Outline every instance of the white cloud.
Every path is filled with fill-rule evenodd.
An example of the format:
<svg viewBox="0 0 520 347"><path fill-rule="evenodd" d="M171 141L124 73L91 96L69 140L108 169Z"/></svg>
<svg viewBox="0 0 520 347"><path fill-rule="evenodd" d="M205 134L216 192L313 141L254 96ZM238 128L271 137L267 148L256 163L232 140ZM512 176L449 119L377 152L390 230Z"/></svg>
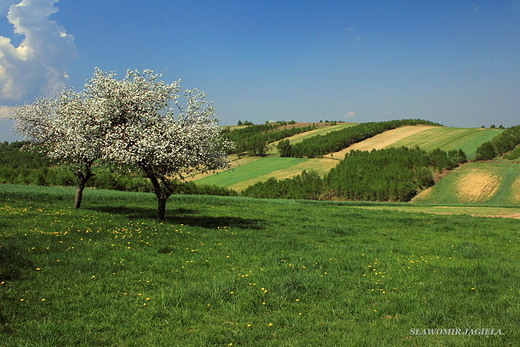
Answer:
<svg viewBox="0 0 520 347"><path fill-rule="evenodd" d="M354 111L350 111L342 118L350 118L355 116L356 115Z"/></svg>
<svg viewBox="0 0 520 347"><path fill-rule="evenodd" d="M48 17L59 10L54 5L58 0L23 0L17 4L12 4L9 8L7 19L13 26L15 34L24 36L22 42L16 47L11 43L11 39L0 35L0 104L7 105L13 105L41 95L49 95L62 89L67 80L66 70L67 64L78 56L73 36L66 34L66 30Z"/></svg>
<svg viewBox="0 0 520 347"><path fill-rule="evenodd" d="M14 107L4 106L0 106L0 119L5 119L9 117L14 111Z"/></svg>

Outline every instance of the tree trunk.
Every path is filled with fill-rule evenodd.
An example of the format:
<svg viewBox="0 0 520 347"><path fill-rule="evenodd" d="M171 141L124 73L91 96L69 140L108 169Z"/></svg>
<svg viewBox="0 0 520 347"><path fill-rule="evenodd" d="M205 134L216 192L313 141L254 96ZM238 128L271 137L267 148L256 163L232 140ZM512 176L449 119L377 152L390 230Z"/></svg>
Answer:
<svg viewBox="0 0 520 347"><path fill-rule="evenodd" d="M74 172L74 173L78 180L77 186L73 208L75 209L79 209L81 205L82 199L83 191L85 187L86 183L90 178L94 176L94 175L91 171L90 167L92 163L85 162L85 172L79 171Z"/></svg>
<svg viewBox="0 0 520 347"><path fill-rule="evenodd" d="M160 182L158 178L150 167L144 164L141 164L141 168L144 169L154 188L154 192L157 198L158 205L157 212L157 217L161 220L165 218L166 204L167 200L171 194L171 190L167 189L163 189Z"/></svg>
<svg viewBox="0 0 520 347"><path fill-rule="evenodd" d="M82 198L84 187L85 189L85 184L84 180L80 180L78 183L75 195L74 204L73 208L75 209L79 209L81 205Z"/></svg>
<svg viewBox="0 0 520 347"><path fill-rule="evenodd" d="M165 217L166 208L166 204L168 197L161 196L157 196L158 202L157 215L158 219L163 220Z"/></svg>

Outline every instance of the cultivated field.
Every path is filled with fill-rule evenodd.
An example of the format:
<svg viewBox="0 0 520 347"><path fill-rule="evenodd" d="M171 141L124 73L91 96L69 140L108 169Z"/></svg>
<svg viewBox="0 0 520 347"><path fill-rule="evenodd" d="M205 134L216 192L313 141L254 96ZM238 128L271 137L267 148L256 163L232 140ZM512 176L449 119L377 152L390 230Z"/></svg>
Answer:
<svg viewBox="0 0 520 347"><path fill-rule="evenodd" d="M471 204L480 203L490 205L517 205L520 201L520 164L516 163L467 163L453 171L432 187L416 196L411 202L450 204Z"/></svg>
<svg viewBox="0 0 520 347"><path fill-rule="evenodd" d="M152 194L91 190L85 191L84 210L70 209L74 189L0 185L0 334L2 346L273 346L519 346L520 283L520 237L516 219L430 214L427 205L298 201L198 196L175 196L170 198L166 220L159 221L154 218L155 201ZM411 335L411 330L448 329L478 332L470 335ZM480 335L481 329L493 329L493 335Z"/></svg>
<svg viewBox="0 0 520 347"><path fill-rule="evenodd" d="M233 169L222 172L199 179L195 178L195 183L208 184L212 184L233 189L240 191L255 183L265 181L271 177L282 179L291 177L302 173L303 170L313 170L324 176L329 170L337 165L338 161L325 158L310 159L298 158L285 158L268 156L266 157L259 157L252 159L241 159Z"/></svg>
<svg viewBox="0 0 520 347"><path fill-rule="evenodd" d="M402 139L390 145L396 147L404 146L409 147L413 147L416 145L425 150L430 151L440 148L442 150L446 151L462 149L466 154L469 160L475 160L476 148L483 143L490 140L495 136L501 133L503 129L463 128L439 127L435 127Z"/></svg>
<svg viewBox="0 0 520 347"><path fill-rule="evenodd" d="M314 170L323 176L352 150L367 150L406 146L412 148L417 145L422 149L429 151L439 148L445 151L463 149L470 160L475 158L476 149L479 145L497 135L504 130L496 129L466 128L457 128L420 125L416 126L405 126L385 132L351 146L341 151L326 155L322 158L303 159L299 162L290 160L297 158L278 158L274 142L267 157L251 159L242 159L238 161L235 169L215 175L194 177L195 182L231 188L240 191L255 183L265 181L271 177L282 179L298 175L304 170ZM299 142L306 138L356 125L351 123L321 128L287 138L293 143Z"/></svg>
<svg viewBox="0 0 520 347"><path fill-rule="evenodd" d="M344 159L345 155L349 153L352 150L370 151L374 149L378 150L389 147L397 147L393 145L400 141L408 138L412 136L423 132L427 130L434 129L440 127L434 126L419 125L417 126L404 126L391 130L385 132L363 141L350 146L341 151L325 156L338 159Z"/></svg>

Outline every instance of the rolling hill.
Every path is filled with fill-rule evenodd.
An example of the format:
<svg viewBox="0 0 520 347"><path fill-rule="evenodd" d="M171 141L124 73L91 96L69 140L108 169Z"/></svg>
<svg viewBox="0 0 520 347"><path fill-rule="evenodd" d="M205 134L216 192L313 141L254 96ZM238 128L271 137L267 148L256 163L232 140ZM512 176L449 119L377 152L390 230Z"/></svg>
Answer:
<svg viewBox="0 0 520 347"><path fill-rule="evenodd" d="M422 192L412 199L412 202L417 203L446 204L471 204L502 205L514 205L520 203L520 164L516 163L493 163L472 162L463 165L451 172L445 177L433 186Z"/></svg>
<svg viewBox="0 0 520 347"><path fill-rule="evenodd" d="M197 176L191 177L195 183L210 184L233 189L240 191L255 183L265 181L271 177L278 179L288 178L299 174L304 170L309 171L313 170L323 176L352 150L367 150L406 146L411 147L417 146L428 151L439 148L445 151L463 149L470 160L475 158L476 147L489 140L504 130L498 129L470 128L453 128L438 126L416 125L418 126L403 126L380 134L353 145L341 151L326 155L321 158L279 158L274 142L266 157L248 157L235 160L233 169L208 176ZM306 138L349 127L356 124L340 124L299 134L288 138L291 143L301 142Z"/></svg>

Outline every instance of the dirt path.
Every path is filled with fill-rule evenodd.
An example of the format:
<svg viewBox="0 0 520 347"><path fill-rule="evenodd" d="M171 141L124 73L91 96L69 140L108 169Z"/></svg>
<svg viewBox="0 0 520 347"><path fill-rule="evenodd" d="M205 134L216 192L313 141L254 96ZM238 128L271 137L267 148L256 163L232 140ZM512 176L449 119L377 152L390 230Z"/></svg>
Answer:
<svg viewBox="0 0 520 347"><path fill-rule="evenodd" d="M373 149L380 149L385 148L403 139L429 129L435 128L435 126L418 125L416 126L405 126L384 132L373 137L353 145L331 155L326 155L323 157L332 157L335 159L344 159L345 155L352 150L356 150L369 151Z"/></svg>

